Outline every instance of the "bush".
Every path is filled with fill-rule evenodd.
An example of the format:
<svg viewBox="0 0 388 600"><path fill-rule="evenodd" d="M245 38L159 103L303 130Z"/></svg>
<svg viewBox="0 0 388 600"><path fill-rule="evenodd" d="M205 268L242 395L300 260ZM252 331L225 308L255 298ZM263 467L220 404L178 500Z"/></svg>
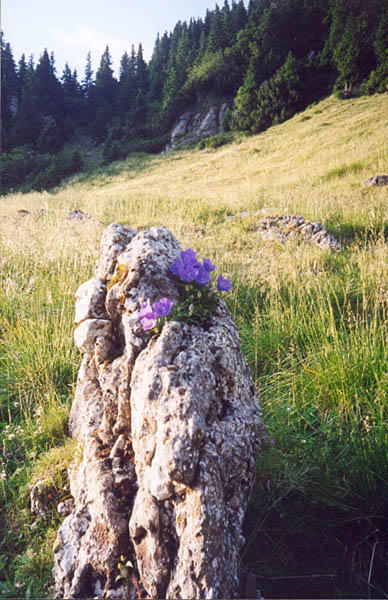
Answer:
<svg viewBox="0 0 388 600"><path fill-rule="evenodd" d="M197 145L197 149L201 150L202 149L215 149L224 145L230 141L230 136L225 136L223 133L210 136L199 141Z"/></svg>
<svg viewBox="0 0 388 600"><path fill-rule="evenodd" d="M25 182L32 181L38 173L45 170L50 164L52 157L50 154L36 154L29 145L14 148L10 153L1 155L0 173L1 179L1 188L0 192L3 194L11 190L20 188Z"/></svg>
<svg viewBox="0 0 388 600"><path fill-rule="evenodd" d="M71 175L83 169L83 160L78 150L68 151L69 150L64 150L55 157L49 167L35 177L31 185L32 189L39 191L50 189L54 187L60 183L64 177Z"/></svg>

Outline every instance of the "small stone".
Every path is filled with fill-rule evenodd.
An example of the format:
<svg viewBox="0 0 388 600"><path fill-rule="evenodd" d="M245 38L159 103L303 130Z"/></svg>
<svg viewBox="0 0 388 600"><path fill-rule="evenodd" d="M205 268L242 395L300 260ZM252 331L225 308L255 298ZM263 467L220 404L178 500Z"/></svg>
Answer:
<svg viewBox="0 0 388 600"><path fill-rule="evenodd" d="M62 516L64 517L68 515L71 511L74 505L74 501L73 497L63 501L58 504L57 509L58 513Z"/></svg>
<svg viewBox="0 0 388 600"><path fill-rule="evenodd" d="M379 175L373 176L367 179L364 183L365 186L383 186L388 185L388 175L381 174Z"/></svg>
<svg viewBox="0 0 388 600"><path fill-rule="evenodd" d="M91 217L89 215L78 209L73 209L75 210L70 211L67 216L66 219L69 221L78 221L89 220Z"/></svg>

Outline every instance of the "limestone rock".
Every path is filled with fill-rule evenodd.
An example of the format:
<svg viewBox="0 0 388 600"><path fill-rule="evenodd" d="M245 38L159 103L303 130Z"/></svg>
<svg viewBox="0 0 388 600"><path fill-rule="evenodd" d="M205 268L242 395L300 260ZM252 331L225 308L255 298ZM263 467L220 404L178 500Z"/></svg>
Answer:
<svg viewBox="0 0 388 600"><path fill-rule="evenodd" d="M226 101L221 104L214 104L205 110L203 110L202 106L206 99L202 99L192 108L181 115L172 130L169 148L174 148L184 146L197 141L203 138L220 133L222 129L222 122L229 104Z"/></svg>
<svg viewBox="0 0 388 600"><path fill-rule="evenodd" d="M39 479L33 486L30 491L30 507L31 513L36 515L44 519L46 518L49 512L50 506L54 498L53 486L49 485L44 479Z"/></svg>
<svg viewBox="0 0 388 600"><path fill-rule="evenodd" d="M83 353L69 425L70 432L83 446L83 457L80 465L69 470L70 488L75 503L59 530L54 547L55 563L54 572L56 597L136 598L140 592L150 597L179 598L205 598L238 597L238 557L243 540L241 529L253 481L260 444L260 412L254 386L241 352L238 331L224 302L220 300L217 311L203 326L166 321L159 335L146 336L139 325L137 312L145 300L155 301L165 296L178 302L178 287L168 268L181 249L173 235L162 227L139 232L113 223L104 231L96 278L78 289L76 313L85 318L77 328L76 340ZM130 567L122 568L123 557Z"/></svg>
<svg viewBox="0 0 388 600"><path fill-rule="evenodd" d="M335 238L324 229L321 223L306 221L301 215L285 215L281 216L268 216L259 220L256 225L256 230L261 234L264 239L281 241L279 242L283 243L289 240L296 241L297 243L306 242L311 243L323 249L329 249L335 251L341 250L342 246Z"/></svg>
<svg viewBox="0 0 388 600"><path fill-rule="evenodd" d="M86 213L79 209L75 209L71 211L67 215L66 219L69 221L80 221L89 220L91 217Z"/></svg>
<svg viewBox="0 0 388 600"><path fill-rule="evenodd" d="M59 503L57 507L57 510L60 515L64 517L68 515L70 513L74 506L74 502L73 498L69 498Z"/></svg>
<svg viewBox="0 0 388 600"><path fill-rule="evenodd" d="M373 176L367 179L364 183L365 186L381 186L388 185L388 175L387 175L381 174L383 175L379 175Z"/></svg>
<svg viewBox="0 0 388 600"><path fill-rule="evenodd" d="M81 285L76 292L76 305L75 318L74 320L77 324L90 318L102 319L106 318L105 304L104 303L106 292L106 285L99 279L93 278Z"/></svg>

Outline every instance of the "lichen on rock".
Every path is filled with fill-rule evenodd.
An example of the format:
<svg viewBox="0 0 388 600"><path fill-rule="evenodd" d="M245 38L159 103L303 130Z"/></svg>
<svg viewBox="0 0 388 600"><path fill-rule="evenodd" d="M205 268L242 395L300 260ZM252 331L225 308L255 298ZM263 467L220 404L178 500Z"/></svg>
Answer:
<svg viewBox="0 0 388 600"><path fill-rule="evenodd" d="M146 300L154 302L165 296L177 303L179 291L169 267L182 249L168 229L154 227L140 232L114 223L105 230L95 278L77 292L77 329L74 338L83 355L69 423L70 432L83 444L83 461L69 473L74 505L59 530L55 547L54 577L57 597L137 598L140 592L149 597L182 598L205 598L238 597L238 555L243 542L242 525L253 481L260 444L260 411L254 386L240 348L239 333L225 304L221 298L216 312L200 325L167 320L158 335L146 336L139 324L137 313ZM124 558L129 566L125 578L119 568Z"/></svg>

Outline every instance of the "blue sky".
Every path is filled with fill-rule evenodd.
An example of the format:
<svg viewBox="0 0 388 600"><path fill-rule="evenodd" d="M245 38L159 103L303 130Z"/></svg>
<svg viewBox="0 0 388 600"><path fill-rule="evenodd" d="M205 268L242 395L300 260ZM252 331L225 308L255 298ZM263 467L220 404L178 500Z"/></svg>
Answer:
<svg viewBox="0 0 388 600"><path fill-rule="evenodd" d="M58 75L62 74L64 65L67 60L72 69L76 68L81 79L84 74L87 51L91 52L93 68L97 68L106 45L108 43L113 60L113 67L118 71L120 59L125 50L130 51L132 42L137 49L139 42L143 44L145 59L149 61L157 33L163 34L165 30L170 31L178 20L188 20L192 17L204 17L207 9L214 9L216 0L1 0L1 25L6 41L10 42L16 63L23 52L28 56L32 53L38 59L45 47L50 51L54 51ZM223 0L219 0L219 5L223 6Z"/></svg>

